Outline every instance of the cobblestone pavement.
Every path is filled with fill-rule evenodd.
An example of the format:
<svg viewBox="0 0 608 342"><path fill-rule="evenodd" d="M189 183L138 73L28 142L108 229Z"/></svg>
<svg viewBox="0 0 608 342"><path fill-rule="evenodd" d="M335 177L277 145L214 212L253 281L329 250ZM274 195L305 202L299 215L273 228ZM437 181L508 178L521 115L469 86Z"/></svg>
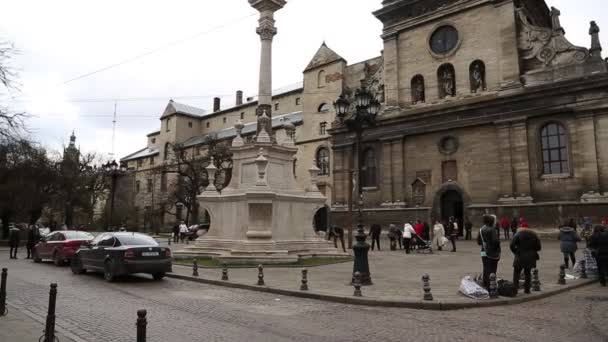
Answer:
<svg viewBox="0 0 608 342"><path fill-rule="evenodd" d="M49 282L57 282L59 286L57 309L57 329L76 341L135 341L136 309L148 309L148 341L249 341L485 341L534 341L593 342L608 341L608 289L593 285L546 299L515 306L442 312L354 306L272 295L250 291L203 285L172 279L156 282L145 276L132 276L115 283L106 283L99 274L72 275L69 268L57 268L50 263L34 264L26 260L8 260L5 252L0 257L0 267L9 267L8 301L11 306L41 319L46 315ZM0 317L0 329L10 329L4 322Z"/></svg>

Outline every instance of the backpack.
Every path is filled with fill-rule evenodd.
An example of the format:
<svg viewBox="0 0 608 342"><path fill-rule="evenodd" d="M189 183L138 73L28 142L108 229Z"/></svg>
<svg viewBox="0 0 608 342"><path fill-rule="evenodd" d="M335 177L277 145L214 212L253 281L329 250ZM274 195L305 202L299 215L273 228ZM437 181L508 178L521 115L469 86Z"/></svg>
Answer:
<svg viewBox="0 0 608 342"><path fill-rule="evenodd" d="M498 287L498 292L500 296L507 297L516 297L518 292L517 289L513 283L509 281L501 279L497 281Z"/></svg>

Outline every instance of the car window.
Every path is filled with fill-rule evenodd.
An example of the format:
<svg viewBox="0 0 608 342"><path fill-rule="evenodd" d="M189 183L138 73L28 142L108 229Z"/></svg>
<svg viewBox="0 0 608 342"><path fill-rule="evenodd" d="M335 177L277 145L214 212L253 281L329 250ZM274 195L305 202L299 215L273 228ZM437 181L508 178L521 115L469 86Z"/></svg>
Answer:
<svg viewBox="0 0 608 342"><path fill-rule="evenodd" d="M105 235L98 244L98 246L103 247L112 247L114 244L114 237L110 235Z"/></svg>
<svg viewBox="0 0 608 342"><path fill-rule="evenodd" d="M46 241L50 242L52 241L56 241L56 239L57 233L52 233L48 235L47 234Z"/></svg>
<svg viewBox="0 0 608 342"><path fill-rule="evenodd" d="M118 235L117 237L121 244L124 245L130 245L151 246L158 246L158 243L152 238L146 235L138 234L134 234L130 235Z"/></svg>
<svg viewBox="0 0 608 342"><path fill-rule="evenodd" d="M91 245L97 245L103 238L107 236L107 234L101 234L97 236L91 241Z"/></svg>
<svg viewBox="0 0 608 342"><path fill-rule="evenodd" d="M74 231L72 232L66 232L65 234L68 240L88 240L93 239L93 235L86 232Z"/></svg>
<svg viewBox="0 0 608 342"><path fill-rule="evenodd" d="M66 240L64 234L60 233L56 233L58 234L55 234L55 241L64 241Z"/></svg>

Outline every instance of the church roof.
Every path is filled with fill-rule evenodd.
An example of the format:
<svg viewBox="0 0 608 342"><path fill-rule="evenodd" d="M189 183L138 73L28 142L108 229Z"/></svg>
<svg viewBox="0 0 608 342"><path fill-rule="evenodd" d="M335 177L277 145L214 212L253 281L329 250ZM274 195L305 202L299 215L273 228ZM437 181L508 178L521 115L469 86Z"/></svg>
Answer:
<svg viewBox="0 0 608 342"><path fill-rule="evenodd" d="M159 154L159 148L155 147L147 147L124 157L120 160L122 164L122 162L126 162L132 160L138 159L155 155Z"/></svg>
<svg viewBox="0 0 608 342"><path fill-rule="evenodd" d="M323 43L314 56L304 71L306 71L325 65L338 61L342 61L346 62L346 60L331 49L327 46L325 42Z"/></svg>
<svg viewBox="0 0 608 342"><path fill-rule="evenodd" d="M161 118L162 119L174 115L184 115L199 118L205 115L206 111L202 109L170 100Z"/></svg>

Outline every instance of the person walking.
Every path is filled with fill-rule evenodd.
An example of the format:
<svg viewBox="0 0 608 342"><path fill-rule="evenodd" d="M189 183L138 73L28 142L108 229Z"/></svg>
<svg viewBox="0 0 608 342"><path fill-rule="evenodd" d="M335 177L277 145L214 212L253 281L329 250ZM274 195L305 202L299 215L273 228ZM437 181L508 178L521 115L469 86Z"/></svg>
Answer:
<svg viewBox="0 0 608 342"><path fill-rule="evenodd" d="M38 229L35 225L30 225L27 231L27 243L26 241L27 258L25 259L29 259L33 257L33 255L32 251L34 247L39 241L40 239L40 235Z"/></svg>
<svg viewBox="0 0 608 342"><path fill-rule="evenodd" d="M184 243L184 240L189 237L187 237L187 233L189 232L188 228L184 221L181 221L181 223L179 226L179 235L181 243Z"/></svg>
<svg viewBox="0 0 608 342"><path fill-rule="evenodd" d="M458 236L459 231L457 222L455 221L454 217L450 217L448 223L448 233L451 244L452 244L452 248L451 252L456 252L456 240Z"/></svg>
<svg viewBox="0 0 608 342"><path fill-rule="evenodd" d="M392 251L396 250L396 244L397 246L396 240L400 239L402 237L398 234L398 230L395 224L390 224L389 226L388 233L387 235L390 241L390 250Z"/></svg>
<svg viewBox="0 0 608 342"><path fill-rule="evenodd" d="M403 233L403 243L405 251L406 254L410 254L411 248L411 240L413 236L413 234L416 234L415 230L410 223L406 223L404 224Z"/></svg>
<svg viewBox="0 0 608 342"><path fill-rule="evenodd" d="M441 251L445 243L444 241L445 237L445 229L442 223L438 220L436 220L436 222L434 226L433 227L433 234L432 245L437 247L438 250Z"/></svg>
<svg viewBox="0 0 608 342"><path fill-rule="evenodd" d="M467 218L466 217L464 225L465 231L465 240L471 240L472 238L472 231L473 225L471 221Z"/></svg>
<svg viewBox="0 0 608 342"><path fill-rule="evenodd" d="M513 274L513 283L518 290L519 288L519 282L522 270L524 273L525 280L524 285L524 293L530 294L531 280L531 270L536 267L537 262L540 258L538 253L542 248L540 240L535 232L526 228L522 228L513 237L513 239L510 244L510 248L515 257L513 264L514 271Z"/></svg>
<svg viewBox="0 0 608 342"><path fill-rule="evenodd" d="M429 241L430 239L430 226L428 222L424 221L422 223L424 228L423 232L423 236L422 237L425 241Z"/></svg>
<svg viewBox="0 0 608 342"><path fill-rule="evenodd" d="M399 245L399 248L400 250L403 249L402 239L403 233L403 229L401 225L400 225L398 226L397 227L397 237L398 235L397 241Z"/></svg>
<svg viewBox="0 0 608 342"><path fill-rule="evenodd" d="M377 245L378 250L380 251L380 244L381 226L377 224L373 224L370 228L369 236L370 234L372 241L371 249L374 250L374 245Z"/></svg>
<svg viewBox="0 0 608 342"><path fill-rule="evenodd" d="M564 263L568 269L570 259L572 263L572 267L574 267L576 260L575 254L578 248L577 243L581 241L581 239L578 234L573 227L570 227L570 222L565 222L559 229L558 239L560 242L560 248L564 258Z"/></svg>
<svg viewBox="0 0 608 342"><path fill-rule="evenodd" d="M339 248L337 243L338 239L340 240L343 251L343 252L347 251L345 249L344 234L344 229L336 225L330 227L330 233L333 238L335 248Z"/></svg>
<svg viewBox="0 0 608 342"><path fill-rule="evenodd" d="M485 287L489 289L489 277L492 273L496 274L499 260L501 255L501 250L500 241L495 229L495 217L488 215L483 215L483 225L478 235L477 242L481 247L481 255L483 267L483 282Z"/></svg>
<svg viewBox="0 0 608 342"><path fill-rule="evenodd" d="M18 249L20 242L20 233L21 233L20 229L13 225L9 230L10 259L17 259L17 255Z"/></svg>
<svg viewBox="0 0 608 342"><path fill-rule="evenodd" d="M522 217L520 217L519 221L519 225L518 229L520 227L525 228L529 228L529 223Z"/></svg>
<svg viewBox="0 0 608 342"><path fill-rule="evenodd" d="M597 231L592 236L590 240L590 246L595 252L595 257L597 262L598 270L598 275L601 286L606 286L608 275L608 231L605 227L599 226L601 227L596 227Z"/></svg>
<svg viewBox="0 0 608 342"><path fill-rule="evenodd" d="M519 226L519 221L517 217L513 217L513 218L510 225L512 235L515 235Z"/></svg>
<svg viewBox="0 0 608 342"><path fill-rule="evenodd" d="M510 233L511 223L508 217L506 215L504 216L503 216L501 220L500 225L503 231L505 239L507 240L510 239Z"/></svg>

